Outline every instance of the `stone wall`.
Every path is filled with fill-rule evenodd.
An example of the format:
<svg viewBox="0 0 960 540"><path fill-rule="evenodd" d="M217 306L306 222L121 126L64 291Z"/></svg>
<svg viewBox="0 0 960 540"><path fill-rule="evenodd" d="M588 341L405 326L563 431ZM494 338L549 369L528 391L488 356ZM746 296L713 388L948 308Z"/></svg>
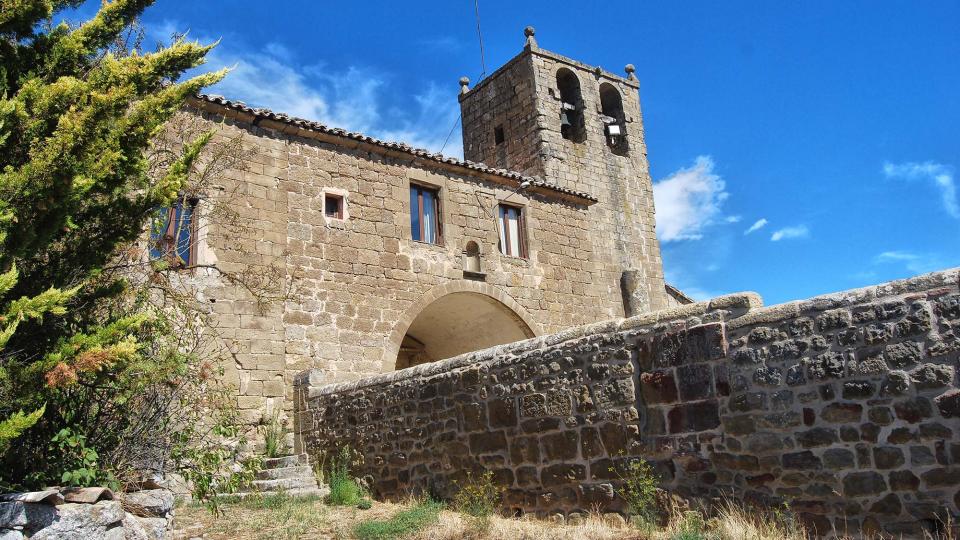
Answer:
<svg viewBox="0 0 960 540"><path fill-rule="evenodd" d="M112 540L119 539L142 540L161 540L169 537L172 530L174 496L169 490L157 489L126 493L114 495L108 488L53 488L40 492L0 494L0 540L22 540L26 538L37 540Z"/></svg>
<svg viewBox="0 0 960 540"><path fill-rule="evenodd" d="M960 506L960 394L956 377L960 350L960 273L957 269L864 289L764 308L754 294L732 295L634 318L587 326L347 384L321 386L313 371L297 376L297 443L315 456L338 445L348 445L361 452L376 496L389 498L420 490L448 498L467 470L489 469L507 490L503 505L509 510L545 515L601 508L623 512L623 503L616 495L617 477L633 456L651 460L664 486L686 496L718 497L724 494L768 504L787 499L800 517L821 535L861 531L914 535L937 528L937 518L957 517Z"/></svg>

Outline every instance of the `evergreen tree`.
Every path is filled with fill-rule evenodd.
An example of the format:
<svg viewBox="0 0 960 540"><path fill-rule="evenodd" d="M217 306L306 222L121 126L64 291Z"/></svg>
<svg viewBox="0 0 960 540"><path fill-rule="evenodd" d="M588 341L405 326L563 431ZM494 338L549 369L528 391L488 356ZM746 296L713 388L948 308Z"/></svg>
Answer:
<svg viewBox="0 0 960 540"><path fill-rule="evenodd" d="M201 64L211 47L180 39L151 53L117 50L114 46L151 0L105 0L94 18L78 25L52 24L54 14L83 3L78 0L0 0L0 484L30 487L46 483L88 483L98 480L87 465L112 442L94 434L103 418L132 398L142 380L176 376L178 366L169 356L157 357L156 336L163 330L162 321L130 304L130 283L102 270L143 233L151 214L177 197L194 162L211 135L203 135L184 147L182 155L160 174L150 174L149 147L167 120L182 107L187 97L222 78L223 71L180 80L185 72ZM51 456L50 444L77 450Z"/></svg>

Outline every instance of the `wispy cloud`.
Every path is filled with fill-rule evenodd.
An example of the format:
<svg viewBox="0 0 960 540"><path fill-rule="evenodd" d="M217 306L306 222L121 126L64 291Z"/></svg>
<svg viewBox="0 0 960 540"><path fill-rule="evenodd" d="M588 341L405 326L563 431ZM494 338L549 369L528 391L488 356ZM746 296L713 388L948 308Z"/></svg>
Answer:
<svg viewBox="0 0 960 540"><path fill-rule="evenodd" d="M245 102L251 106L269 108L276 111L388 140L398 141L435 151L440 150L459 115L459 107L454 90L428 82L413 96L400 96L390 87L397 74L358 65L335 68L314 59L308 64L298 60L296 53L280 42L273 42L254 48L245 46L242 40L231 36L212 50L204 69L233 68L228 77L207 91ZM454 132L444 150L445 155L462 156L462 143L459 132ZM160 32L184 26L172 22L160 26ZM199 36L200 42L211 42L215 40ZM170 39L167 33L158 39Z"/></svg>
<svg viewBox="0 0 960 540"><path fill-rule="evenodd" d="M752 224L748 229L744 231L744 235L747 235L758 230L762 228L768 224L768 220L765 218L761 218Z"/></svg>
<svg viewBox="0 0 960 540"><path fill-rule="evenodd" d="M704 228L720 220L723 201L728 198L724 182L720 176L714 173L714 160L709 156L698 156L691 167L678 170L669 176L655 183L653 187L656 209L657 233L662 242L685 240L694 240L702 238Z"/></svg>
<svg viewBox="0 0 960 540"><path fill-rule="evenodd" d="M874 264L900 264L909 271L916 274L926 273L943 268L944 264L940 257L934 254L894 250L896 251L886 251L879 254L874 258Z"/></svg>
<svg viewBox="0 0 960 540"><path fill-rule="evenodd" d="M887 162L883 166L883 173L888 178L899 178L911 181L922 180L932 181L940 192L943 207L950 216L960 219L960 205L957 200L957 194L952 167L931 161L921 163L915 162L896 164Z"/></svg>
<svg viewBox="0 0 960 540"><path fill-rule="evenodd" d="M809 228L805 225L796 225L798 226L785 227L773 232L771 236L771 241L778 241L788 239L797 239L809 237Z"/></svg>

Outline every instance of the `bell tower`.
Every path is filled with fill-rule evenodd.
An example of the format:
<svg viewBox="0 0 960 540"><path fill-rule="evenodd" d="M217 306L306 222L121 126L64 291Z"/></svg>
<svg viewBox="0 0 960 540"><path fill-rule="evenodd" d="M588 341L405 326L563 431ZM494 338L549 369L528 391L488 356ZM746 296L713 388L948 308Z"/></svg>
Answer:
<svg viewBox="0 0 960 540"><path fill-rule="evenodd" d="M539 48L532 26L525 29L526 42L522 52L470 89L468 79L462 77L460 95L465 159L538 177L559 186L589 193L600 201L585 210L596 227L591 233L595 258L619 278L619 289L624 299L624 315L632 315L668 307L659 244L655 234L654 203L638 93L639 85L633 66L628 64L622 77Z"/></svg>

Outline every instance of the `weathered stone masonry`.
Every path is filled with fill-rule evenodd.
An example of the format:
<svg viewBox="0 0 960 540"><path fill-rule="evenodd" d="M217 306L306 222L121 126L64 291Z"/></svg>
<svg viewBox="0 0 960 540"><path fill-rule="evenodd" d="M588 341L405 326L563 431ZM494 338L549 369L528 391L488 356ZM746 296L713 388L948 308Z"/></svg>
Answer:
<svg viewBox="0 0 960 540"><path fill-rule="evenodd" d="M722 493L753 501L790 500L794 510L821 535L870 531L916 535L960 509L960 394L956 375L960 353L960 270L954 270L762 309L755 294L734 295L642 316L583 327L346 384L316 386L309 370L297 376L297 442L314 456L337 445L349 445L364 455L363 475L369 475L376 496L390 498L421 490L448 497L467 470L490 469L507 489L504 507L542 514L588 510L598 505L608 511L624 511L616 494L617 474L633 456L652 461L665 486L685 495L714 497Z"/></svg>

